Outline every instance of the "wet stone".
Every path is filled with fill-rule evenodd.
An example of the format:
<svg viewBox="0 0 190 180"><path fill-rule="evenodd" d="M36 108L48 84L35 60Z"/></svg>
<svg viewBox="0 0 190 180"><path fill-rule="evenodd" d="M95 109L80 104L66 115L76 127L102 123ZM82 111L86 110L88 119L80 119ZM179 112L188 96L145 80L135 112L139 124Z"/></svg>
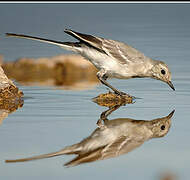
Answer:
<svg viewBox="0 0 190 180"><path fill-rule="evenodd" d="M9 101L18 99L22 97L23 96L23 92L18 89L13 83L5 74L2 68L0 66L0 104L1 104L6 101Z"/></svg>
<svg viewBox="0 0 190 180"><path fill-rule="evenodd" d="M110 92L107 93L98 95L98 96L92 99L93 101L94 102L101 106L112 107L118 105L132 104L133 102L133 98L131 96L127 95L118 95L114 93Z"/></svg>
<svg viewBox="0 0 190 180"><path fill-rule="evenodd" d="M4 88L0 89L0 102L3 100L4 101L8 99L22 98L21 97L23 96L23 92L21 91L15 86L11 84L10 85Z"/></svg>

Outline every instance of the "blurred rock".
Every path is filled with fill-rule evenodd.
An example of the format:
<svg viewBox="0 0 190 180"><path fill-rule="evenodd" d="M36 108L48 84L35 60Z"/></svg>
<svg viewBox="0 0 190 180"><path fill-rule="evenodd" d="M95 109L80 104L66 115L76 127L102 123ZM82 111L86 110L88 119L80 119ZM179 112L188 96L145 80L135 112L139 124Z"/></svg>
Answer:
<svg viewBox="0 0 190 180"><path fill-rule="evenodd" d="M2 65L4 58L3 60L3 56L4 55L0 54L0 65Z"/></svg>
<svg viewBox="0 0 190 180"><path fill-rule="evenodd" d="M21 58L13 62L4 62L2 66L7 76L14 79L20 83L24 85L33 85L58 86L69 87L76 86L80 86L80 82L84 86L85 82L88 88L88 83L92 84L96 84L99 82L96 76L97 69L88 61L78 55L57 55L59 56L32 59L34 58Z"/></svg>
<svg viewBox="0 0 190 180"><path fill-rule="evenodd" d="M158 179L163 180L177 180L178 179L177 175L173 172L171 172L167 171L169 172L165 172L161 174L160 173L160 178Z"/></svg>

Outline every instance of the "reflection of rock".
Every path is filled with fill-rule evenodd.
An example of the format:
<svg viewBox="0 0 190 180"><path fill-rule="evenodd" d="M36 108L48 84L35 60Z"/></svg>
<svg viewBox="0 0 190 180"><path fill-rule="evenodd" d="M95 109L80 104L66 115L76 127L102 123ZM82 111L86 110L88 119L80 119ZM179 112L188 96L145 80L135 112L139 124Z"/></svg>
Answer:
<svg viewBox="0 0 190 180"><path fill-rule="evenodd" d="M98 96L92 99L93 101L94 102L101 106L112 107L116 106L117 105L122 105L129 104L133 103L133 98L130 96L126 96L128 95L124 96L124 95L120 96L115 94L116 93L109 92L107 93L98 95Z"/></svg>
<svg viewBox="0 0 190 180"><path fill-rule="evenodd" d="M25 85L33 85L35 84L40 85L44 85L48 86L52 85L68 87L76 86L79 87L81 82L84 87L84 83L96 84L98 81L96 77L96 73L97 71L91 63L78 55L61 55L48 58L39 58L35 59L29 58L21 58L14 62L4 62L2 66L5 72L9 78L12 78L21 83Z"/></svg>
<svg viewBox="0 0 190 180"><path fill-rule="evenodd" d="M168 132L171 125L171 118L174 112L173 110L168 116L161 118L155 119L150 121L129 119L130 118L121 118L110 120L107 119L107 116L114 110L110 110L110 112L104 113L105 116L99 124L99 127L95 129L91 135L80 142L70 146L68 146L61 150L57 152L36 156L28 158L12 160L6 160L7 163L16 162L21 162L51 157L66 154L74 154L78 155L74 159L64 165L69 166L73 166L98 160L103 160L109 158L115 157L129 152L133 150L141 145L146 141L152 138L157 138L165 136Z"/></svg>
<svg viewBox="0 0 190 180"><path fill-rule="evenodd" d="M5 99L0 101L0 123L1 125L3 121L8 115L9 114L15 111L19 108L23 106L24 101L20 98L16 99Z"/></svg>
<svg viewBox="0 0 190 180"><path fill-rule="evenodd" d="M0 125L1 125L3 121L7 116L8 118L9 111L8 110L0 109Z"/></svg>

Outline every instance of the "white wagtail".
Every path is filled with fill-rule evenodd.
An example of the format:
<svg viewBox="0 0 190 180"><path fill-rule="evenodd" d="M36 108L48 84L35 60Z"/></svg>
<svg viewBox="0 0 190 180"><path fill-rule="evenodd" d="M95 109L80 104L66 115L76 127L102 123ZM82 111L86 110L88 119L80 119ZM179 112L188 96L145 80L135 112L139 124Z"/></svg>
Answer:
<svg viewBox="0 0 190 180"><path fill-rule="evenodd" d="M152 138L157 138L165 136L168 132L170 128L171 124L171 118L175 112L173 110L168 116L156 119L150 121L129 119L130 118L121 118L110 120L106 118L102 120L104 120L104 124L100 127L96 128L94 132L90 136L78 143L70 146L68 146L61 150L56 152L20 159L8 160L4 161L8 163L18 162L22 162L39 159L48 158L61 155L70 154L74 154L79 155L69 162L64 165L69 166L73 166L78 165L83 163L92 162L98 160L102 160L115 157L129 152L133 150L141 145L146 141Z"/></svg>
<svg viewBox="0 0 190 180"><path fill-rule="evenodd" d="M174 91L175 89L171 81L171 73L168 67L164 62L152 59L146 56L134 48L124 43L118 41L106 39L90 35L88 35L76 32L66 28L64 32L76 38L80 42L63 42L37 37L20 34L6 33L7 36L11 36L15 37L31 39L53 44L57 45L65 49L73 51L78 53L88 60L98 69L97 76L100 82L112 89L115 93L120 95L125 94L112 86L107 82L107 78L118 78L122 79L139 78L149 77L166 82Z"/></svg>

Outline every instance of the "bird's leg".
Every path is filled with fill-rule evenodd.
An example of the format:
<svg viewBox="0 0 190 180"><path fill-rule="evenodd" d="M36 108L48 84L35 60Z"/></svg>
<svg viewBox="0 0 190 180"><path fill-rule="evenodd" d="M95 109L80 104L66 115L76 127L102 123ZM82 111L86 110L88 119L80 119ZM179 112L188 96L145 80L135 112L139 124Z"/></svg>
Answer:
<svg viewBox="0 0 190 180"><path fill-rule="evenodd" d="M107 118L110 114L118 109L121 105L116 105L109 108L109 109L101 113L100 117L104 122L108 120Z"/></svg>
<svg viewBox="0 0 190 180"><path fill-rule="evenodd" d="M121 105L116 105L112 107L111 107L107 110L101 113L100 118L97 122L98 127L100 127L101 128L105 126L103 125L108 121L107 117L113 112L118 109ZM104 121L104 124L103 123Z"/></svg>
<svg viewBox="0 0 190 180"><path fill-rule="evenodd" d="M128 95L125 93L120 91L112 86L106 81L108 77L106 73L102 73L100 70L97 74L97 78L101 81L100 82L113 90L115 94L122 96L123 95Z"/></svg>
<svg viewBox="0 0 190 180"><path fill-rule="evenodd" d="M108 121L107 116L112 113L110 111L111 108L109 108L109 109L101 113L100 118L97 122L97 126L100 128L105 128L105 122L107 122Z"/></svg>

